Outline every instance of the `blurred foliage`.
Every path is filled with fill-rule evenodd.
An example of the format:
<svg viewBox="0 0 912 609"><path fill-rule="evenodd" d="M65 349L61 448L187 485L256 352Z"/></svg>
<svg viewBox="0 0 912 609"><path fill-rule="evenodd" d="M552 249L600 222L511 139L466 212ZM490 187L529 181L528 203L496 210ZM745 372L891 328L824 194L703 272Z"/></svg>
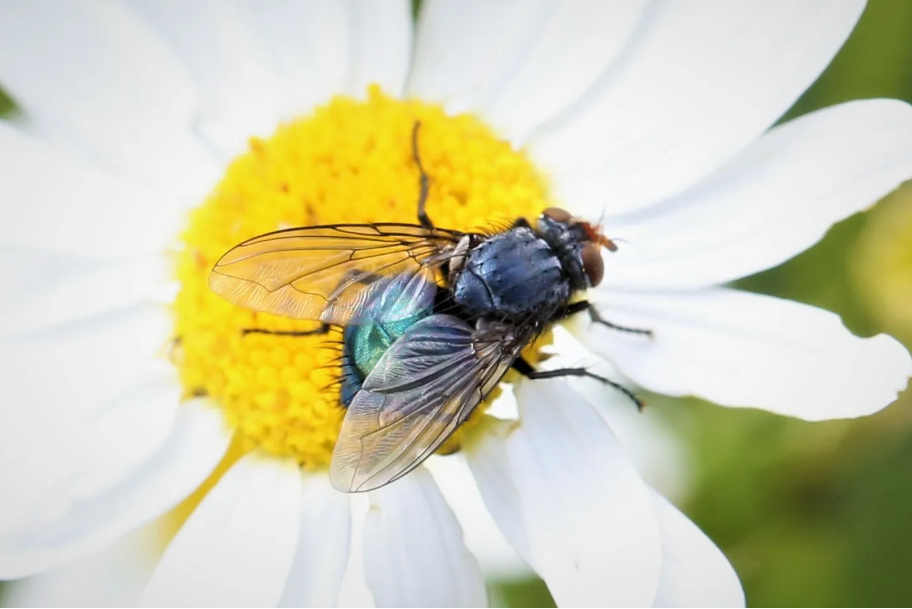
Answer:
<svg viewBox="0 0 912 609"><path fill-rule="evenodd" d="M2 89L0 89L0 116L3 116L11 112L14 108L14 103Z"/></svg>
<svg viewBox="0 0 912 609"><path fill-rule="evenodd" d="M858 420L809 423L752 410L722 408L695 400L650 399L650 404L670 419L689 444L694 462L690 497L683 509L726 552L742 579L750 606L912 606L912 397L908 391L897 403L877 415ZM849 328L863 336L887 331L912 346L912 317L895 314L910 302L883 304L897 278L887 276L878 263L885 254L867 255L866 244L882 242L892 218L877 220L886 204L881 203L868 213L857 215L835 226L819 244L781 266L736 283L738 288L780 296L824 307L840 314ZM891 97L912 101L912 3L907 0L871 0L857 28L829 68L782 119L787 120L825 106L858 98ZM500 582L493 589L495 600L509 606L550 607L555 605L541 580ZM912 221L906 233L893 234L901 263L890 271L912 279ZM912 208L912 185L888 198L893 206ZM12 111L13 103L0 89L0 115Z"/></svg>

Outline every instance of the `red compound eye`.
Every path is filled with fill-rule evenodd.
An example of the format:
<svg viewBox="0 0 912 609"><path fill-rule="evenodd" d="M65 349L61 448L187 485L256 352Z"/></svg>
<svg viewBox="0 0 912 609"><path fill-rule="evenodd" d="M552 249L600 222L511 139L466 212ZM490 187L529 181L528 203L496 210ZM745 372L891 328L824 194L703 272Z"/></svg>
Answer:
<svg viewBox="0 0 912 609"><path fill-rule="evenodd" d="M604 273L604 266L599 245L595 242L584 245L581 251L581 257L587 277L591 287L595 287L601 283Z"/></svg>
<svg viewBox="0 0 912 609"><path fill-rule="evenodd" d="M542 212L542 215L546 216L558 222L565 223L569 223L572 219L572 215L567 211L563 209L555 207L549 207Z"/></svg>

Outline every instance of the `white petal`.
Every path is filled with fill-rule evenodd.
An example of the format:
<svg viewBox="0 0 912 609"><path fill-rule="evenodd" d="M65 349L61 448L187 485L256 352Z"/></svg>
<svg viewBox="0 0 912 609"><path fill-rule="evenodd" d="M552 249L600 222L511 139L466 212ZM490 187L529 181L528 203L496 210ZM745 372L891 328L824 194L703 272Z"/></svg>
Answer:
<svg viewBox="0 0 912 609"><path fill-rule="evenodd" d="M700 184L672 199L634 216L610 220L611 233L627 241L616 254L609 256L605 287L691 288L722 283L775 266L820 240L832 224L868 207L912 175L912 106L896 100L864 100L839 105L798 118L769 132Z"/></svg>
<svg viewBox="0 0 912 609"><path fill-rule="evenodd" d="M173 291L172 272L164 256L147 257L119 260L99 260L52 252L2 248L0 252L0 283L5 286L6 298L4 310L0 311L0 337L29 333L39 329L70 324L109 314L147 302L166 302Z"/></svg>
<svg viewBox="0 0 912 609"><path fill-rule="evenodd" d="M407 0L392 0L380 3L367 0L349 0L345 2L330 0L276 0L268 4L260 3L252 4L254 18L275 69L283 98L281 109L284 117L290 118L309 113L313 106L323 103L336 94L363 96L369 84L378 83L388 94L397 95L401 93L411 59L412 30L411 5Z"/></svg>
<svg viewBox="0 0 912 609"><path fill-rule="evenodd" d="M609 67L625 47L634 33L647 2L639 0L616 2L593 2L589 0L563 0L551 4L547 19L492 97L481 110L482 116L517 147L522 145L532 131L577 101Z"/></svg>
<svg viewBox="0 0 912 609"><path fill-rule="evenodd" d="M461 453L444 457L434 457L425 462L425 466L432 474L445 499L452 509L463 528L466 545L479 562L481 568L488 578L503 579L516 579L532 576L533 570L517 553L501 531L502 523L494 519L479 491L479 487L463 456L468 454L466 444ZM515 527L523 535L521 518ZM487 465L487 460L480 456L478 461ZM511 485L508 475L503 481ZM512 493L518 503L515 487ZM509 515L517 516L518 510ZM504 447L502 439L498 445Z"/></svg>
<svg viewBox="0 0 912 609"><path fill-rule="evenodd" d="M20 106L47 130L80 147L107 164L162 183L171 182L208 158L188 134L198 107L197 94L185 70L163 43L127 9L112 0L70 3L40 0L32 2L5 2L0 5L0 80Z"/></svg>
<svg viewBox="0 0 912 609"><path fill-rule="evenodd" d="M50 568L100 549L129 531L151 520L172 508L198 487L212 471L225 453L231 438L220 411L200 400L182 405L169 438L159 451L149 459L127 480L104 494L82 498L67 509L56 513L51 505L35 513L31 524L18 528L14 536L2 535L0 539L0 578L9 579L21 577Z"/></svg>
<svg viewBox="0 0 912 609"><path fill-rule="evenodd" d="M66 159L48 145L37 141L0 120L0 199L5 200L0 221L0 243L32 249L43 249L99 257L124 257L146 252L160 252L167 241L174 237L166 233L174 219L167 216L168 208L156 193L150 193L146 186L101 172L84 164Z"/></svg>
<svg viewBox="0 0 912 609"><path fill-rule="evenodd" d="M157 557L154 550L155 544L161 541L155 537L162 534L155 525L151 525L128 533L115 543L99 552L57 568L22 580L8 583L8 588L4 590L3 605L11 607L126 607L134 604L153 569Z"/></svg>
<svg viewBox="0 0 912 609"><path fill-rule="evenodd" d="M0 364L9 375L4 381L3 409L5 424L0 427L0 464L4 483L12 486L14 499L7 502L0 527L7 530L22 520L30 523L36 515L67 508L71 503L110 489L159 449L170 431L180 398L180 388L173 365L154 356L165 346L171 323L165 309L157 307L136 307L99 316L75 326L51 327L42 332L17 336L0 342Z"/></svg>
<svg viewBox="0 0 912 609"><path fill-rule="evenodd" d="M334 93L362 96L369 84L378 83L388 94L400 95L411 58L412 21L410 4L405 0L393 0L381 3L356 0L346 3L277 3L208 1L188 3L176 1L129 0L131 5L162 35L184 61L199 84L204 103L204 115L197 125L198 132L226 156L245 148L249 135L268 135L276 126L282 110L287 118L308 112L312 105L324 102Z"/></svg>
<svg viewBox="0 0 912 609"><path fill-rule="evenodd" d="M402 94L411 61L413 26L411 3L407 0L391 0L384 2L376 2L372 0L349 0L349 9L351 24L349 33L352 46L350 71L347 92L354 96L363 96L368 85L376 83L388 94L397 97Z"/></svg>
<svg viewBox="0 0 912 609"><path fill-rule="evenodd" d="M236 463L206 496L172 540L139 600L138 606L276 606L292 564L297 543L301 511L301 474L296 463L253 452Z"/></svg>
<svg viewBox="0 0 912 609"><path fill-rule="evenodd" d="M851 31L863 9L864 0L809 0L801 2L770 2L763 0L732 2L721 0L697 3L667 2L653 4L622 58L584 102L554 122L529 142L534 159L551 171L558 197L567 205L599 216L602 210L614 213L637 209L675 193L696 182L771 126L824 69Z"/></svg>
<svg viewBox="0 0 912 609"><path fill-rule="evenodd" d="M522 422L506 439L514 484L519 493L523 519L532 555L532 564L545 581L558 606L650 606L658 585L661 557L659 533L648 490L633 466L626 459L619 444L606 424L594 410L561 381L519 382L516 391Z"/></svg>
<svg viewBox="0 0 912 609"><path fill-rule="evenodd" d="M421 467L401 479L370 494L371 506L364 524L365 573L377 606L425 606L478 607L487 605L485 582L477 562L464 545L461 527L428 472Z"/></svg>
<svg viewBox="0 0 912 609"><path fill-rule="evenodd" d="M168 364L157 357L167 344L172 323L167 311L157 306L138 306L73 325L52 328L0 341L0 366L6 371L1 408L9 421L25 416L60 418L69 421L97 416L100 411L115 400L123 397L140 381Z"/></svg>
<svg viewBox="0 0 912 609"><path fill-rule="evenodd" d="M526 531L527 527L523 519L520 495L513 480L505 439L517 423L510 421L496 421L492 420L485 423L485 427L475 442L466 447L466 458L479 490L487 508L500 530L519 556L534 568L533 557Z"/></svg>
<svg viewBox="0 0 912 609"><path fill-rule="evenodd" d="M284 591L278 605L282 607L331 607L336 606L349 554L351 523L349 497L333 488L325 474L305 475L303 482L303 495L301 500L300 529L294 561L289 573Z"/></svg>
<svg viewBox="0 0 912 609"><path fill-rule="evenodd" d="M612 432L623 446L626 456L636 467L646 484L672 499L686 497L690 484L692 466L690 452L679 432L665 416L656 409L648 407L640 412L629 397L593 379L566 377L565 382L592 405L608 424ZM587 349L561 325L554 328L552 347L557 353L541 363L541 369L553 369L571 367L583 367L595 374L633 388L633 384L612 365Z"/></svg>
<svg viewBox="0 0 912 609"><path fill-rule="evenodd" d="M339 593L337 606L354 608L377 607L373 595L368 585L365 569L364 534L364 527L367 514L371 507L369 498L365 493L349 495L351 522L350 543L346 568Z"/></svg>
<svg viewBox="0 0 912 609"><path fill-rule="evenodd" d="M353 2L279 0L268 4L258 3L252 13L276 72L283 100L281 110L284 117L289 118L309 113L313 106L325 102L334 94L345 93L359 95L364 93L367 83L376 82L393 94L400 92L408 66L410 44L410 15L407 3L400 0L381 3Z"/></svg>
<svg viewBox="0 0 912 609"><path fill-rule="evenodd" d="M344 90L350 62L346 7L343 3L330 0L314 0L307 2L292 0L278 0L262 4L252 13L277 75L282 100L280 109L284 117L289 118L308 113L313 106Z"/></svg>
<svg viewBox="0 0 912 609"><path fill-rule="evenodd" d="M648 390L671 395L696 395L723 405L756 407L809 420L844 418L871 414L890 404L905 387L912 370L912 360L906 348L885 334L866 339L854 336L843 326L838 316L822 309L782 299L726 289L713 289L682 293L626 293L597 290L590 293L607 320L625 326L652 329L653 339L614 331L577 319L570 328L588 348L615 364L623 373Z"/></svg>
<svg viewBox="0 0 912 609"><path fill-rule="evenodd" d="M657 595L653 607L745 607L745 597L737 575L726 557L698 527L659 494L653 491L652 497L662 539L662 568Z"/></svg>
<svg viewBox="0 0 912 609"><path fill-rule="evenodd" d="M453 113L479 109L490 95L494 94L528 47L532 44L548 15L548 0L512 0L497 2L482 0L427 0L422 5L417 29L414 59L406 90L410 96L434 102L444 102L447 110Z"/></svg>
<svg viewBox="0 0 912 609"><path fill-rule="evenodd" d="M0 522L2 534L15 536L18 530L29 528L44 515L62 513L81 501L106 492L120 484L156 453L166 441L173 425L180 400L180 388L173 367L147 379L90 417L76 418L46 416L41 420L22 423L25 414L9 417L9 429L5 429L0 455L3 495L7 497ZM28 404L18 404L20 412L28 408Z"/></svg>
<svg viewBox="0 0 912 609"><path fill-rule="evenodd" d="M277 124L279 99L278 83L262 39L251 25L251 11L256 8L240 1L222 0L199 0L192 2L177 0L127 0L128 4L155 30L183 62L197 84L202 98L203 115L197 125L198 131L227 154L236 153L244 148L251 135L269 135Z"/></svg>

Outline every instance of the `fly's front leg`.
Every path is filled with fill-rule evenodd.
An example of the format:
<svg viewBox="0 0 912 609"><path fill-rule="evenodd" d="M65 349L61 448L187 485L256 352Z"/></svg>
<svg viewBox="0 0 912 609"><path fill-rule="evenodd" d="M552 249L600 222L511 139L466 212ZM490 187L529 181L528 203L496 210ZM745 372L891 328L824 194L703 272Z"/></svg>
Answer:
<svg viewBox="0 0 912 609"><path fill-rule="evenodd" d="M591 372L584 367L563 368L541 371L535 370L523 357L519 357L513 364L513 368L527 378L531 380L566 377L570 376L577 377L584 377L596 380L614 388L630 399L636 406L639 411L642 411L645 405L634 393L622 385L611 380Z"/></svg>
<svg viewBox="0 0 912 609"><path fill-rule="evenodd" d="M419 130L421 125L421 121L416 121L413 128L412 135L412 152L413 158L420 172L419 183L419 195L417 215L420 225L429 230L433 229L434 225L428 216L425 210L427 200L429 192L429 178L424 168L420 158L418 140Z"/></svg>
<svg viewBox="0 0 912 609"><path fill-rule="evenodd" d="M587 301L583 300L566 305L557 311L551 319L552 322L560 321L579 313L587 311L592 322L600 324L613 330L634 334L644 335L653 338L653 331L649 329L634 328L618 325L605 320L598 311L594 305Z"/></svg>

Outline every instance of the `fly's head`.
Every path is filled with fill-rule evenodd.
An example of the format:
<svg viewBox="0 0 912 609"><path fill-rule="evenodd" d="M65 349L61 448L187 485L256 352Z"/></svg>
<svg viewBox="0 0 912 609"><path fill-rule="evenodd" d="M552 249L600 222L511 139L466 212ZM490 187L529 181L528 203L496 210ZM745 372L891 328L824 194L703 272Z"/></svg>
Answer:
<svg viewBox="0 0 912 609"><path fill-rule="evenodd" d="M537 232L554 250L570 280L572 288L576 290L583 290L599 285L603 278L604 266L601 254L601 247L616 252L616 244L600 232L600 228L582 220L578 220L565 210L552 207L544 210L538 219Z"/></svg>

